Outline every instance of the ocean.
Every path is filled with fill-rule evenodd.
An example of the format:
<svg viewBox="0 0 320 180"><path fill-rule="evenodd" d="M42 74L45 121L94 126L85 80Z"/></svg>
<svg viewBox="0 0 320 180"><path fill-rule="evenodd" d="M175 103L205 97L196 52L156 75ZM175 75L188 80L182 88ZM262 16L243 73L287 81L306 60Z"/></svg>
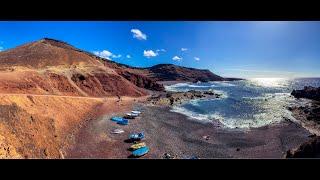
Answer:
<svg viewBox="0 0 320 180"><path fill-rule="evenodd" d="M207 123L218 121L226 128L237 128L241 129L255 128L281 122L286 118L288 119L295 120L291 113L287 108L290 106L303 105L311 101L304 99L296 99L290 95L293 89L303 89L304 86L309 86L320 87L320 78L303 78L295 79L273 78L256 78L247 80L235 81L212 82L202 83L180 83L168 86L165 87L167 91L182 91L197 90L201 91L208 90L212 90L218 93L222 94L222 98L201 100L193 100L178 106L173 106L172 111L180 113L200 122Z"/></svg>

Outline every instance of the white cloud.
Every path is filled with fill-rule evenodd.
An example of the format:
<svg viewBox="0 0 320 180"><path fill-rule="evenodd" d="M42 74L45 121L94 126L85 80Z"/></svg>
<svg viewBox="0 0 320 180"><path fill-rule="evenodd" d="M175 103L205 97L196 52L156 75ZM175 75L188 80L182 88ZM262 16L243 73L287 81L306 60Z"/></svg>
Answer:
<svg viewBox="0 0 320 180"><path fill-rule="evenodd" d="M133 32L133 37L138 39L139 40L146 40L147 39L147 35L143 33L138 29L131 29L132 34Z"/></svg>
<svg viewBox="0 0 320 180"><path fill-rule="evenodd" d="M182 57L174 56L172 59L176 61L181 61L183 58Z"/></svg>
<svg viewBox="0 0 320 180"><path fill-rule="evenodd" d="M166 52L166 50L164 49L158 49L155 51L160 52Z"/></svg>
<svg viewBox="0 0 320 180"><path fill-rule="evenodd" d="M148 58L154 57L158 56L158 53L157 53L152 50L144 50L143 55Z"/></svg>
<svg viewBox="0 0 320 180"><path fill-rule="evenodd" d="M121 54L115 55L114 54L110 57L115 58L120 58L122 55Z"/></svg>
<svg viewBox="0 0 320 180"><path fill-rule="evenodd" d="M128 54L127 56L126 54L126 58L130 58L132 57Z"/></svg>
<svg viewBox="0 0 320 180"><path fill-rule="evenodd" d="M112 55L112 53L111 52L107 50L102 50L104 51L94 51L93 53L98 56L103 58L110 59L110 58Z"/></svg>
<svg viewBox="0 0 320 180"><path fill-rule="evenodd" d="M200 58L199 57L195 57L194 58L196 61L200 61Z"/></svg>
<svg viewBox="0 0 320 180"><path fill-rule="evenodd" d="M120 58L121 56L120 54L116 55L111 52L107 50L102 50L104 51L94 51L93 53L98 56L104 58L108 59L115 58Z"/></svg>
<svg viewBox="0 0 320 180"><path fill-rule="evenodd" d="M189 49L185 48L181 48L181 51L187 51Z"/></svg>
<svg viewBox="0 0 320 180"><path fill-rule="evenodd" d="M0 53L3 49L4 48L0 46Z"/></svg>

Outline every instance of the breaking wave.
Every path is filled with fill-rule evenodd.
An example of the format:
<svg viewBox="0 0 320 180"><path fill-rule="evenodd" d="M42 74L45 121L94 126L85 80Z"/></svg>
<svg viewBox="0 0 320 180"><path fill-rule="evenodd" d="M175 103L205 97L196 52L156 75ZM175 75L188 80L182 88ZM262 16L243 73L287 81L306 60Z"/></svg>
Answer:
<svg viewBox="0 0 320 180"><path fill-rule="evenodd" d="M302 99L304 98L297 99L291 96L291 91L294 89L303 87L311 82L320 84L320 79L291 80L278 78L269 78L259 79L255 79L230 82L220 82L198 83L181 83L166 87L166 89L174 91L205 90L211 90L218 94L221 94L221 98L200 100L193 100L187 103L172 108L172 111L183 114L194 120L207 123L207 122L218 123L224 127L234 129L234 128L245 129L256 128L280 122L287 118L292 121L296 121L287 107L296 106L304 106L309 104L310 100Z"/></svg>

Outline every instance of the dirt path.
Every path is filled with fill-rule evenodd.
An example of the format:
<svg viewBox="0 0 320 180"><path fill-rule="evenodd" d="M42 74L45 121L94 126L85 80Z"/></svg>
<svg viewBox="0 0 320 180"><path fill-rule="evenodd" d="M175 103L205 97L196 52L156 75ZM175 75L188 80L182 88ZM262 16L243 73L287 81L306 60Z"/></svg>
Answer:
<svg viewBox="0 0 320 180"><path fill-rule="evenodd" d="M116 97L91 97L75 96L71 96L55 95L47 95L31 94L25 94L11 93L13 94L9 93L0 93L0 96L11 96L9 95L14 96L30 96L45 97L59 97L70 98L85 99L113 99Z"/></svg>

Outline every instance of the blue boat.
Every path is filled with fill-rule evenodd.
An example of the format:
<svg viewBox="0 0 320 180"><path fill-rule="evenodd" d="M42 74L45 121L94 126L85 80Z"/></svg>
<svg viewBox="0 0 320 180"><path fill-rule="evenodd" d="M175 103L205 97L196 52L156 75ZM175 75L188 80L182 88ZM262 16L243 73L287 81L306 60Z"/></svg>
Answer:
<svg viewBox="0 0 320 180"><path fill-rule="evenodd" d="M126 119L121 120L123 121L118 121L117 124L122 125L128 125L128 120Z"/></svg>
<svg viewBox="0 0 320 180"><path fill-rule="evenodd" d="M139 132L141 133L134 133L129 135L129 139L134 140L140 140L144 138L145 137L143 132Z"/></svg>
<svg viewBox="0 0 320 180"><path fill-rule="evenodd" d="M149 152L149 148L147 146L143 146L145 147L142 147L132 152L132 155L136 157L139 157L144 155L148 153Z"/></svg>
<svg viewBox="0 0 320 180"><path fill-rule="evenodd" d="M117 122L122 121L125 119L121 117L115 117L117 116L113 117L112 116L111 121Z"/></svg>

